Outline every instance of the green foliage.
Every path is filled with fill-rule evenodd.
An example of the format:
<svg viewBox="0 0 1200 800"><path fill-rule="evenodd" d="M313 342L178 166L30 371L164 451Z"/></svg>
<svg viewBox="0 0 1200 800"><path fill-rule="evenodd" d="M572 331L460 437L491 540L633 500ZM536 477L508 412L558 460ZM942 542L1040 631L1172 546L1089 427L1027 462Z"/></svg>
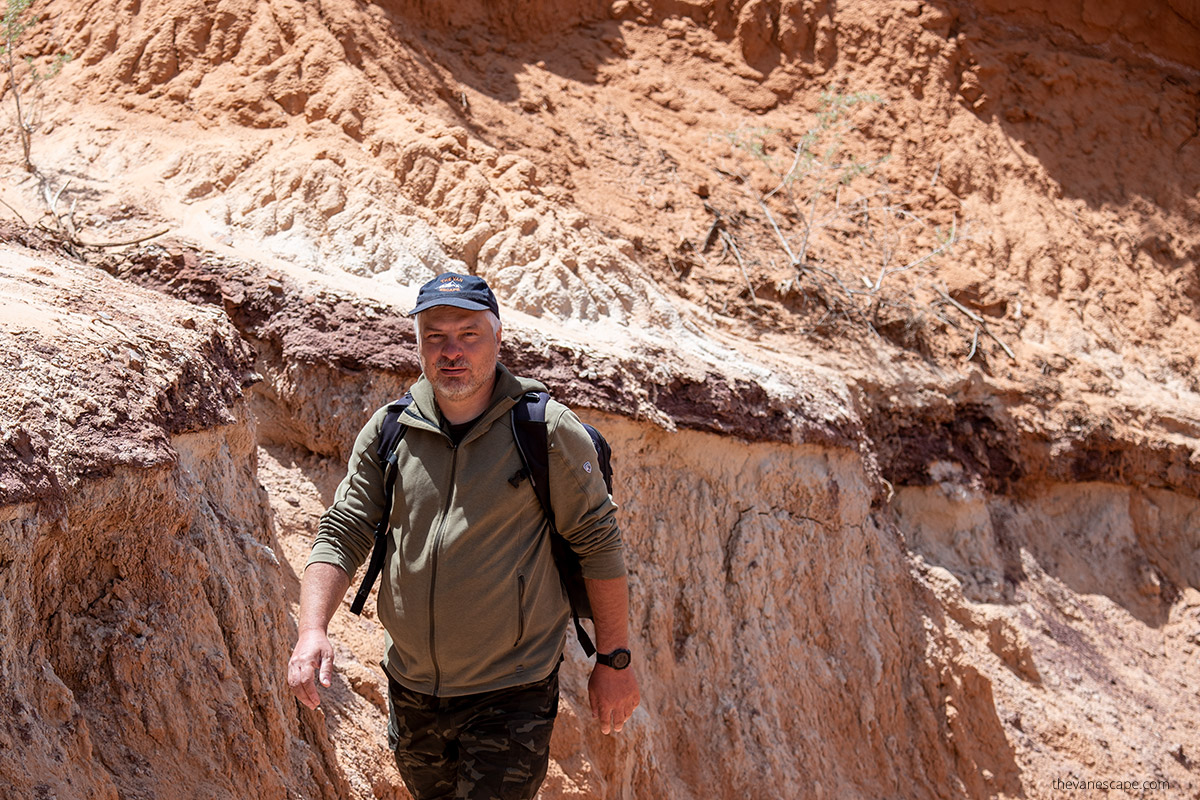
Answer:
<svg viewBox="0 0 1200 800"><path fill-rule="evenodd" d="M894 188L880 168L889 158L860 161L846 147L847 136L855 130L856 111L886 101L874 93L844 94L835 86L821 94L820 103L803 134L789 143L781 130L762 126L741 128L726 135L734 155L741 154L767 171L776 183L769 191L761 186L761 168L755 181L749 171L716 170L735 181L758 207L773 239L781 248L795 274L776 287L780 295L805 298L826 311L821 320L840 318L914 342L926 309L937 319L957 328L957 324L939 314L947 296L933 282L936 262L969 237L956 215L948 229L927 224L915 211L925 199L915 191ZM713 232L720 226L719 238L738 261L754 301L754 287L745 265L732 225L761 242L752 217L725 214L709 208L717 217L704 248L717 240ZM836 247L837 259L828 261L811 252L815 245ZM834 235L825 238L815 235L821 230L832 230ZM907 282L892 279L901 273L911 273ZM971 322L990 335L981 321L972 317Z"/></svg>
<svg viewBox="0 0 1200 800"><path fill-rule="evenodd" d="M840 161L845 135L852 130L851 111L864 104L885 102L879 95L871 93L841 94L835 89L822 93L820 104L810 127L792 146L772 149L768 141L777 138L783 132L769 127L742 128L727 134L730 144L762 164L778 182L776 187L757 199L793 265L799 267L807 261L809 244L813 231L822 224L821 205L840 193L839 187L847 186L858 177L872 174L887 157L871 162L859 162L851 155ZM778 225L767 204L773 198L783 199L789 214L799 222L800 238L795 249ZM783 166L785 157L791 164Z"/></svg>
<svg viewBox="0 0 1200 800"><path fill-rule="evenodd" d="M5 33L2 52L10 57L15 45L24 33L33 23L33 19L26 19L26 14L31 4L31 0L7 0L3 22Z"/></svg>
<svg viewBox="0 0 1200 800"><path fill-rule="evenodd" d="M837 162L844 135L853 128L848 116L855 107L868 103L884 103L878 94L869 93L839 94L833 91L822 92L819 110L815 113L813 124L788 151L792 163L785 169L781 168L779 156L772 153L767 141L781 134L781 130L763 126L738 129L727 134L727 138L734 147L752 156L780 180L780 186L771 195L793 184L800 183L811 176L822 176L821 188L834 183L847 184L859 175L870 174L883 160L872 163L859 163L851 156L844 162Z"/></svg>
<svg viewBox="0 0 1200 800"><path fill-rule="evenodd" d="M36 82L47 80L56 76L60 73L63 67L73 59L72 54L66 53L60 53L55 55L54 59L46 73L41 73L38 69L31 56L26 56L25 60L30 70L32 78Z"/></svg>
<svg viewBox="0 0 1200 800"><path fill-rule="evenodd" d="M36 16L29 13L32 0L6 0L3 21L4 38L0 45L0 53L8 73L8 89L12 96L16 111L18 138L22 147L26 170L32 173L37 172L30 158L32 134L35 127L33 109L23 107L21 87L16 68L16 51L25 33L38 21ZM72 59L69 53L57 53L46 73L40 72L31 56L24 58L35 86L59 73L64 65Z"/></svg>

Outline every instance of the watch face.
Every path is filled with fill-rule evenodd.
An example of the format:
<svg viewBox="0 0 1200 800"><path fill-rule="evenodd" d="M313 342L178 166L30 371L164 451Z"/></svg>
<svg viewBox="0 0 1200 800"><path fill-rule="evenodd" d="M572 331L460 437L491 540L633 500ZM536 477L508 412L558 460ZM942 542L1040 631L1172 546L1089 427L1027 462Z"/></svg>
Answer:
<svg viewBox="0 0 1200 800"><path fill-rule="evenodd" d="M618 670L627 668L631 661L631 655L629 651L625 650L618 650L613 653L610 658L610 663L613 668Z"/></svg>

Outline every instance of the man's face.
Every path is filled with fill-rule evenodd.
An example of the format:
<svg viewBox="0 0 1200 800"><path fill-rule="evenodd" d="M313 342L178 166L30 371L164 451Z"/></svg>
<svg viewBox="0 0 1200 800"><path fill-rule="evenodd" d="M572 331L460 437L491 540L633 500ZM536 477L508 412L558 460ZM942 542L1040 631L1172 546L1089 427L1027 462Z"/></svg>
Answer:
<svg viewBox="0 0 1200 800"><path fill-rule="evenodd" d="M441 401L463 402L482 392L490 394L499 352L500 329L493 330L493 322L488 312L463 309L447 306L437 306L419 314L419 359L426 378L432 383L437 399Z"/></svg>

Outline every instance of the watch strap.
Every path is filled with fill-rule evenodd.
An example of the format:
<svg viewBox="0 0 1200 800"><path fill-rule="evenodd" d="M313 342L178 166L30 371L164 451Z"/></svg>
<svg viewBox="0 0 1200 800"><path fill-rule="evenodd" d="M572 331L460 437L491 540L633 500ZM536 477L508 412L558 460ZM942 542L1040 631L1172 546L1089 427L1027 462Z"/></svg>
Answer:
<svg viewBox="0 0 1200 800"><path fill-rule="evenodd" d="M631 662L631 651L627 648L618 648L609 653L597 653L597 663L611 668L619 670L627 668Z"/></svg>

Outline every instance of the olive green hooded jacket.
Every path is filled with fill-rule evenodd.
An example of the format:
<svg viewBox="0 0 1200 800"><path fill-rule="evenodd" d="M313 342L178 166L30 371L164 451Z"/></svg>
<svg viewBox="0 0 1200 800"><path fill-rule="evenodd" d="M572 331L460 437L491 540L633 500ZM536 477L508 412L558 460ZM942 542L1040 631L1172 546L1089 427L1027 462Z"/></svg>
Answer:
<svg viewBox="0 0 1200 800"><path fill-rule="evenodd" d="M398 464L389 543L377 608L386 633L388 673L410 690L434 696L456 696L503 689L548 677L560 660L570 611L550 549L547 520L528 479L516 480L522 468L511 425L510 411L524 392L545 390L540 382L518 378L498 364L496 384L489 407L456 447L441 427L431 384L423 377L410 389L414 401L401 418L407 429L397 449ZM558 529L580 556L586 579L616 578L626 574L615 508L596 463L595 447L576 415L553 399L547 407L551 496ZM352 577L371 552L375 527L384 510L383 468L376 451L386 407L377 411L360 433L333 503L323 516L308 563L333 563Z"/></svg>

